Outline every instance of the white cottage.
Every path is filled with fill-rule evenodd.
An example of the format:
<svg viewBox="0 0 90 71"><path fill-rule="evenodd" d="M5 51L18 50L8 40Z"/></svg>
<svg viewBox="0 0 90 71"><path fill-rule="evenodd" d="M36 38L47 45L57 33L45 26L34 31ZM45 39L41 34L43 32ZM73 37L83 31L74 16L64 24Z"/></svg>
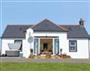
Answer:
<svg viewBox="0 0 90 71"><path fill-rule="evenodd" d="M8 25L5 30L2 36L2 54L5 54L9 56L10 55L15 55L19 53L20 50L20 56L22 53L22 57L28 58L32 52L33 55L38 55L42 54L49 53L52 55L55 55L66 54L71 56L71 58L89 58L89 44L88 46L89 41L88 37L89 37L87 32L84 26L84 23L82 19L81 18L78 25L62 25L56 24L52 22L49 20L46 19L44 20L39 23L35 25ZM10 51L14 53L12 53L8 52Z"/></svg>

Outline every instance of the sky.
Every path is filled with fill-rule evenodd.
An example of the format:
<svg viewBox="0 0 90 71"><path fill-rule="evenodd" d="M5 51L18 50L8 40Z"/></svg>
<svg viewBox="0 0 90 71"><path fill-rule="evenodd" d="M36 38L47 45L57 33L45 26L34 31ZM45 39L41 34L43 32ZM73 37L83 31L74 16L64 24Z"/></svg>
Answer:
<svg viewBox="0 0 90 71"><path fill-rule="evenodd" d="M88 0L1 0L4 1L90 1Z"/></svg>
<svg viewBox="0 0 90 71"><path fill-rule="evenodd" d="M0 0L0 20L1 18L0 23L0 36L1 36L7 25L12 24L12 25L15 24L36 24L46 18L52 21L57 24L69 24L73 25L74 24L78 24L79 19L82 18L84 19L85 23L86 30L87 30L90 35L90 0Z"/></svg>

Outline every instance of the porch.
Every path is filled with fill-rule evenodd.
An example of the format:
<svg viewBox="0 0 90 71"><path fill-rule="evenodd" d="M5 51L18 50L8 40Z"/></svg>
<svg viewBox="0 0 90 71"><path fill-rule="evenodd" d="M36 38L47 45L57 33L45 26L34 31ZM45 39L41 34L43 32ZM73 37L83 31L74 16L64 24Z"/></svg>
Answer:
<svg viewBox="0 0 90 71"><path fill-rule="evenodd" d="M56 37L48 36L44 36L36 37L35 35L34 40L34 46L33 53L34 55L38 55L43 54L41 55L45 54L58 55L60 54L60 46L59 37L55 36Z"/></svg>

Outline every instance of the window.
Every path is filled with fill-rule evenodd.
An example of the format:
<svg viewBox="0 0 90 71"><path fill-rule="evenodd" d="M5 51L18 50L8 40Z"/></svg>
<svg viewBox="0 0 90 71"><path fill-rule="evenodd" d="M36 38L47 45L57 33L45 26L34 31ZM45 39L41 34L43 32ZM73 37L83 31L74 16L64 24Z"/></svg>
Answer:
<svg viewBox="0 0 90 71"><path fill-rule="evenodd" d="M34 39L34 54L38 54L38 39Z"/></svg>
<svg viewBox="0 0 90 71"><path fill-rule="evenodd" d="M77 52L77 41L75 40L69 40L69 51L72 52Z"/></svg>
<svg viewBox="0 0 90 71"><path fill-rule="evenodd" d="M22 42L22 40L14 40L14 43Z"/></svg>
<svg viewBox="0 0 90 71"><path fill-rule="evenodd" d="M18 47L15 48L19 48L20 51L22 51L22 40L14 40L14 44Z"/></svg>
<svg viewBox="0 0 90 71"><path fill-rule="evenodd" d="M60 39L56 38L54 40L54 52L55 54L59 54L59 40Z"/></svg>

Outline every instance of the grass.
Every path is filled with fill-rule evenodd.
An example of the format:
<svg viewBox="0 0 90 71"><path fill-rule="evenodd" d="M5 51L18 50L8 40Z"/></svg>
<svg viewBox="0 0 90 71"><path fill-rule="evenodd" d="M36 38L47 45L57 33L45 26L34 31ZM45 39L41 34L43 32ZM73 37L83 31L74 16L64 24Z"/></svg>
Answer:
<svg viewBox="0 0 90 71"><path fill-rule="evenodd" d="M0 64L0 71L90 71L90 64L76 64L62 63L26 63L22 62L24 63L18 63L20 62L17 63L13 62L15 63L7 62L6 63L4 62Z"/></svg>

